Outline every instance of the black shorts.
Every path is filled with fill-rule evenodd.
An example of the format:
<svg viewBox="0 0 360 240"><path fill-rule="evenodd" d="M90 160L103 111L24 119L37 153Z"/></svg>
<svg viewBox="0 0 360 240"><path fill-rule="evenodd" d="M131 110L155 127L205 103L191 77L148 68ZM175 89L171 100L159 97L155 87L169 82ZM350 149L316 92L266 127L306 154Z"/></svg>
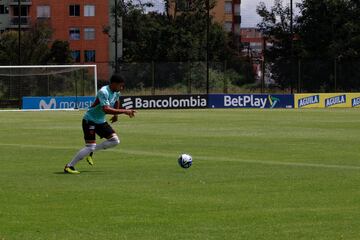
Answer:
<svg viewBox="0 0 360 240"><path fill-rule="evenodd" d="M96 140L96 134L101 138L107 138L111 137L112 134L115 134L115 132L111 126L106 122L101 124L97 124L91 121L90 121L83 119L82 124L82 125L84 136L85 141Z"/></svg>

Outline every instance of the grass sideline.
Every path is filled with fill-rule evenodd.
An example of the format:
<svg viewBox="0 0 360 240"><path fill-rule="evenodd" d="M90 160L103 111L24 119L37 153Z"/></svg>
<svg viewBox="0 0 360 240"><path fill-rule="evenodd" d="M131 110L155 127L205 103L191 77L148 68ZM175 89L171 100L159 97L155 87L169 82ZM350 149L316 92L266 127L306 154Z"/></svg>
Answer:
<svg viewBox="0 0 360 240"><path fill-rule="evenodd" d="M87 166L84 161L79 164L80 175L66 175L61 172L65 164L83 144L81 126L82 112L0 112L0 240L27 239L179 239L262 239L266 240L309 239L360 239L360 186L360 111L356 109L305 110L200 110L140 111L134 120L122 116L114 126L122 140L120 147L95 154L95 167ZM190 153L195 161L189 170L182 170L177 164L177 156L183 152Z"/></svg>

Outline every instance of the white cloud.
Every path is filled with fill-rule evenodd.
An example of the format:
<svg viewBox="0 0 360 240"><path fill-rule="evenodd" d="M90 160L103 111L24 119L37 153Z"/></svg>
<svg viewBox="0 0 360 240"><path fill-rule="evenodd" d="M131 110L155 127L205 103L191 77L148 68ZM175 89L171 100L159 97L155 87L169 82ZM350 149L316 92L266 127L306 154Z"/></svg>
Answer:
<svg viewBox="0 0 360 240"><path fill-rule="evenodd" d="M268 7L272 6L274 2L274 0L242 0L241 4L242 26L243 27L256 27L256 26L261 20L261 19L256 12L256 9L260 2L264 2L267 6ZM286 4L290 2L290 0L283 0L283 3ZM301 2L301 0L294 0L294 8L296 2Z"/></svg>
<svg viewBox="0 0 360 240"><path fill-rule="evenodd" d="M150 8L145 9L149 12L154 11L159 12L163 12L165 11L164 2L163 0L150 0L146 1L141 1L144 2L149 2L153 4L155 6L151 8Z"/></svg>
<svg viewBox="0 0 360 240"><path fill-rule="evenodd" d="M242 27L256 27L256 26L261 20L261 19L256 12L256 9L260 2L264 2L268 7L272 6L274 2L274 0L242 0L241 3ZM148 9L148 11L154 11L163 12L164 10L164 1L162 0L148 0L154 4L153 8ZM283 0L284 5L285 4L289 2L291 1L289 0ZM296 2L301 2L301 0L294 0L294 8ZM218 0L221 1L225 1L223 0Z"/></svg>

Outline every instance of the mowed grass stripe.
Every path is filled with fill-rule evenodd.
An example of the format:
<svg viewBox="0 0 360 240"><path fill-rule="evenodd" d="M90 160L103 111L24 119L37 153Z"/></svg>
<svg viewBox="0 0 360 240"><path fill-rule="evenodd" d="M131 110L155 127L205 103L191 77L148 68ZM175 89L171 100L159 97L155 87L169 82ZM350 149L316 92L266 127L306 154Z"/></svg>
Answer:
<svg viewBox="0 0 360 240"><path fill-rule="evenodd" d="M195 156L195 159L202 160L233 162L256 164L275 165L297 167L304 167L327 168L339 169L350 170L360 170L360 166L344 165L323 164L313 163L289 162L266 160L261 161L257 160L253 160L237 158L220 157L204 156ZM123 153L131 155L138 155L156 157L162 157L170 159L176 160L174 154L166 153L154 152L137 150L119 149L108 149L105 151ZM33 145L25 144L27 145L19 144L14 144L0 143L0 146L22 148L29 148L48 149L77 150L80 148L69 146L63 146Z"/></svg>

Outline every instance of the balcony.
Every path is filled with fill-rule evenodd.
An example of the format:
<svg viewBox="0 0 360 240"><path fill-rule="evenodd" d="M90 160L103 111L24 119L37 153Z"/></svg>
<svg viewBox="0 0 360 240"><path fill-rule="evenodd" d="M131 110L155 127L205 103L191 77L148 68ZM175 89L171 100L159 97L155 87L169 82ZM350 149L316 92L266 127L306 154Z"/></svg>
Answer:
<svg viewBox="0 0 360 240"><path fill-rule="evenodd" d="M32 0L19 0L21 1L21 5L32 5ZM9 3L9 5L18 5L18 0L10 0Z"/></svg>
<svg viewBox="0 0 360 240"><path fill-rule="evenodd" d="M30 26L30 17L26 16L22 16L20 19L21 28L29 28ZM19 18L17 16L13 16L11 17L10 18L10 22L9 27L12 28L18 28L19 24Z"/></svg>

